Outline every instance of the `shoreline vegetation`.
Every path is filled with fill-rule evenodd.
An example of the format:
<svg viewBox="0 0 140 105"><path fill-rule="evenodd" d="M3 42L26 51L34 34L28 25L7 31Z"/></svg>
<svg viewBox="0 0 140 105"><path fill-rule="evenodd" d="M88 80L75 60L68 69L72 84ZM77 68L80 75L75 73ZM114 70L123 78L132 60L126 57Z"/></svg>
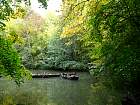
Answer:
<svg viewBox="0 0 140 105"><path fill-rule="evenodd" d="M128 104L139 105L140 103L140 46L140 0L62 0L61 8L55 12L48 12L44 18L43 18L33 10L30 8L31 4L30 0L0 0L0 75L7 78L14 80L17 85L20 86L23 84L25 79L31 79L31 70L36 69L43 69L44 71L49 69L58 70L64 72L71 71L80 72L88 72L95 78L95 82L92 86L92 93L98 93L99 96L104 89L104 94L102 98L98 99L94 98L98 101L97 105L102 105L102 103L109 105L118 105L122 104L124 105ZM38 0L41 6L46 9L48 4L47 0ZM61 13L56 16L56 12ZM123 94L125 96L117 95L119 94ZM109 91L109 95L107 94L107 90Z"/></svg>

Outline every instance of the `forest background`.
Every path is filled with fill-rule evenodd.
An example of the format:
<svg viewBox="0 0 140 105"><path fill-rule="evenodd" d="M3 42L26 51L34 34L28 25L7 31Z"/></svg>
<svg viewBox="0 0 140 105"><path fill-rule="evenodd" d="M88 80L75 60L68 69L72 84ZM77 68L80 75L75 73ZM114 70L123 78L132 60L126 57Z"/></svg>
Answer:
<svg viewBox="0 0 140 105"><path fill-rule="evenodd" d="M56 15L53 13L48 13L46 18L43 18L30 9L30 1L22 1L25 5L24 7L20 5L21 1L20 0L16 1L14 6L12 0L1 0L0 3L0 75L9 78L14 79L17 84L23 83L25 76L30 78L30 74L29 70L37 70L41 69L45 70L78 71L88 71L97 78L97 82L98 86L103 84L106 87L108 87L121 93L130 94L135 97L139 94L138 92L140 88L139 84L140 78L140 50L139 46L140 38L139 34L140 32L140 1L138 0L71 0L62 0L62 4L60 12L61 12L61 15ZM41 2L43 7L47 8L47 1L39 0Z"/></svg>

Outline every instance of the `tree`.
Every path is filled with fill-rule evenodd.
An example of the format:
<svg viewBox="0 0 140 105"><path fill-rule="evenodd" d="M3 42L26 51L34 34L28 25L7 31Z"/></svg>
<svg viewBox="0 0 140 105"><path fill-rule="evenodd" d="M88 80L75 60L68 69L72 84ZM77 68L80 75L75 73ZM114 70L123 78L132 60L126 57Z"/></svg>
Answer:
<svg viewBox="0 0 140 105"><path fill-rule="evenodd" d="M10 15L14 12L12 5L11 7L12 1L8 0L1 0L0 3L0 53L1 51L0 56L0 75L3 76L9 76L15 80L15 82L19 85L22 81L23 83L23 77L29 74L24 68L21 64L21 62L18 54L16 50L15 49L14 47L13 49L13 43L15 42L11 42L11 40L6 39L4 35L5 34L4 29L5 29L5 25L4 21L8 20ZM45 6L46 5L46 1L39 1ZM17 3L16 0L15 3ZM17 1L20 2L22 1ZM45 2L45 4L43 3Z"/></svg>
<svg viewBox="0 0 140 105"><path fill-rule="evenodd" d="M123 88L130 90L126 87L132 87L131 89L136 87L137 86L139 79L140 81L139 76L138 76L140 72L138 68L139 68L139 66L138 62L140 59L138 52L140 51L138 47L140 38L138 34L140 30L138 26L140 24L138 18L140 14L136 11L139 9L138 3L139 5L138 0L134 0L133 2L128 1L120 0L116 2L112 0L111 0L104 5L101 5L100 9L98 9L94 15L96 17L92 17L90 21L93 27L92 26L91 34L98 44L99 42L100 44L100 53L99 58L100 58L102 62L101 63L104 67L103 71L102 72L106 74L104 75L109 75L111 84L117 88L125 89ZM121 86L122 84L126 84L125 86ZM133 12L135 9L135 13Z"/></svg>
<svg viewBox="0 0 140 105"><path fill-rule="evenodd" d="M134 1L126 0L89 0L85 1L83 0L78 2L74 0L70 1L72 2L64 1L63 0L64 6L65 10L64 11L65 25L64 29L63 36L76 35L81 34L81 39L84 43L83 44L84 47L87 47L87 51L90 56L92 62L96 64L98 68L92 70L93 74L99 78L99 82L101 82L107 86L111 87L113 89L121 91L127 90L125 92L133 93L135 95L139 89L139 84L138 86L140 79L139 77L140 73L140 69L139 71L140 66L138 62L140 62L140 55L139 57L140 50L139 48L140 36L139 37L140 29L139 27L140 23L139 17L140 15L139 11L140 7L140 1L138 0L132 0ZM76 17L83 17L82 22L81 22L77 20L80 20ZM80 26L79 24L78 26L79 22L81 23ZM68 4L69 6L65 8Z"/></svg>

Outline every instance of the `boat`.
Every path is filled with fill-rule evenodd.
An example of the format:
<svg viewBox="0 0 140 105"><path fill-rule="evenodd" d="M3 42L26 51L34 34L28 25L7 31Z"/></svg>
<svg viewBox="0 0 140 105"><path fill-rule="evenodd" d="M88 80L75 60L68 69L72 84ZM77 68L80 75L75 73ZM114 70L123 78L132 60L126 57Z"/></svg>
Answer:
<svg viewBox="0 0 140 105"><path fill-rule="evenodd" d="M44 78L55 77L59 77L61 75L59 74L32 74L32 78Z"/></svg>
<svg viewBox="0 0 140 105"><path fill-rule="evenodd" d="M78 80L79 78L79 76L74 73L75 74L71 73L61 73L61 77L65 79L74 80Z"/></svg>

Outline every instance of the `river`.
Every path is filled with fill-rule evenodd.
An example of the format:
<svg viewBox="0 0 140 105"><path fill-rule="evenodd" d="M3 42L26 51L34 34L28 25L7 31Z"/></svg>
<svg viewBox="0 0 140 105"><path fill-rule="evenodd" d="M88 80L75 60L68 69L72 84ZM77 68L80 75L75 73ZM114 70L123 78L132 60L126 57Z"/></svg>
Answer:
<svg viewBox="0 0 140 105"><path fill-rule="evenodd" d="M95 97L93 93L92 84L94 83L94 79L88 74L90 73L81 72L77 74L80 76L78 77L80 77L78 81L75 81L63 79L59 77L42 79L36 79L25 81L19 88L13 81L3 80L5 79L0 79L0 105L94 105L94 103L92 102L95 98ZM104 102L103 105L105 105Z"/></svg>

